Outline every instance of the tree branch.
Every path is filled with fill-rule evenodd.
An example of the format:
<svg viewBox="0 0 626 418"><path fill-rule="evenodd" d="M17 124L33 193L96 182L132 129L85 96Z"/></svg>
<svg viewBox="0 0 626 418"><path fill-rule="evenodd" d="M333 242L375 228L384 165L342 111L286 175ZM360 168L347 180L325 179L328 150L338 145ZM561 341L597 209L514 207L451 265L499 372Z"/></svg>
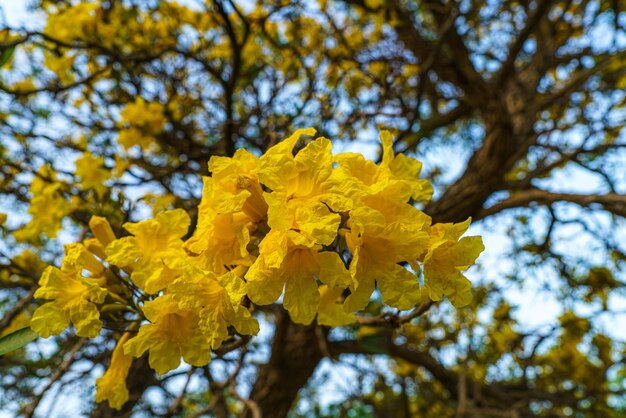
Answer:
<svg viewBox="0 0 626 418"><path fill-rule="evenodd" d="M476 215L476 219L480 219L512 208L527 207L533 203L541 205L551 205L557 202L567 202L574 203L582 207L589 207L593 205L600 205L603 209L619 216L626 217L626 195L611 193L603 195L595 194L585 195L581 194L559 193L555 193L539 189L532 189L513 193L510 197L488 208L483 209Z"/></svg>
<svg viewBox="0 0 626 418"><path fill-rule="evenodd" d="M501 86L504 80L508 79L514 68L515 61L519 53L522 49L525 43L535 30L541 20L547 13L554 0L542 0L537 7L532 15L528 19L524 28L522 29L509 49L507 57L494 79L496 86Z"/></svg>

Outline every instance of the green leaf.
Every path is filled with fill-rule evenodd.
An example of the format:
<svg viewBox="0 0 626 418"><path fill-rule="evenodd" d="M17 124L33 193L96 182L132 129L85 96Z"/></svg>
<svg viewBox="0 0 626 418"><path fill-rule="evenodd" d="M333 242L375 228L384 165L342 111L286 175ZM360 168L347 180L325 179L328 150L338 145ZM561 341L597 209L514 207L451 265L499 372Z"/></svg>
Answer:
<svg viewBox="0 0 626 418"><path fill-rule="evenodd" d="M0 68L7 64L11 58L15 49L15 47L11 47L1 51L0 56Z"/></svg>
<svg viewBox="0 0 626 418"><path fill-rule="evenodd" d="M18 330L1 338L0 339L0 356L10 352L18 349L24 346L39 337L30 327L26 327Z"/></svg>

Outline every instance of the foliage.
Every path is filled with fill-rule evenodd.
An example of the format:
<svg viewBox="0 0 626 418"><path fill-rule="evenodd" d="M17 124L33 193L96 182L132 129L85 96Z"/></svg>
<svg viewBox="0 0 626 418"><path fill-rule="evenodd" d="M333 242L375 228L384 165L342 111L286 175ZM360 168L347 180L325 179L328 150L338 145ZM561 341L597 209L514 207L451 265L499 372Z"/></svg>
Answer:
<svg viewBox="0 0 626 418"><path fill-rule="evenodd" d="M12 15L0 30L0 234L0 336L31 326L43 338L0 358L0 408L24 416L63 414L50 399L80 397L82 412L95 416L399 416L513 417L540 416L618 417L624 414L624 345L621 333L625 256L625 44L623 3L591 0L475 1L265 0L245 1L36 0L24 25Z"/></svg>

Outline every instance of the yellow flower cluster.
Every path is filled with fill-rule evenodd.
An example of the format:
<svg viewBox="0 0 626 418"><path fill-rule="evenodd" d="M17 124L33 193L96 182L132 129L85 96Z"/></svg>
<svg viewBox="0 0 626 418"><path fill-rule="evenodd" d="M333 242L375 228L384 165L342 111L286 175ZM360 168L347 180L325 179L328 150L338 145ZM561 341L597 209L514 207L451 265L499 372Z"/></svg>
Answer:
<svg viewBox="0 0 626 418"><path fill-rule="evenodd" d="M47 22L45 33L61 41L70 42L86 38L94 31L98 16L97 17L98 8L97 4L81 2L64 10L59 10L55 13L51 14Z"/></svg>
<svg viewBox="0 0 626 418"><path fill-rule="evenodd" d="M73 204L64 197L63 190L63 183L57 181L56 176L52 168L47 165L43 165L37 172L30 185L30 191L32 195L28 212L32 216L30 221L20 229L13 234L18 241L38 241L42 234L46 235L49 238L55 238L62 226L62 219L75 209Z"/></svg>
<svg viewBox="0 0 626 418"><path fill-rule="evenodd" d="M59 334L72 322L76 328L77 335L84 337L94 338L99 334L102 324L99 311L96 305L104 302L107 294L107 289L101 286L107 281L102 275L105 271L104 265L81 244L71 244L66 247L66 254L61 269L51 266L45 270L39 282L40 286L35 293L34 297L52 300L41 306L35 311L31 320L31 328L42 337ZM89 271L90 277L83 276L83 270Z"/></svg>
<svg viewBox="0 0 626 418"><path fill-rule="evenodd" d="M77 2L76 4L45 1L43 6L47 11L47 21L43 32L51 38L68 44L73 43L81 43L90 44L95 41L107 49L114 49L125 54L152 49L157 50L175 46L178 40L177 35L180 31L180 26L184 23L197 25L199 29L208 27L207 19L202 13L173 1L163 1L157 10L142 9L133 5L129 5L114 3L107 6L93 2Z"/></svg>
<svg viewBox="0 0 626 418"><path fill-rule="evenodd" d="M77 159L75 163L76 167L75 174L79 179L79 185L84 191L93 190L97 195L101 196L105 194L107 190L107 187L104 183L112 177L112 172L105 167L104 157L101 156L97 157L86 151L81 157Z"/></svg>
<svg viewBox="0 0 626 418"><path fill-rule="evenodd" d="M340 326L355 322L354 312L365 309L377 285L385 304L405 311L428 297L438 301L445 295L457 307L471 302L470 284L461 272L473 263L483 248L480 237L460 238L470 223L431 225L431 219L413 204L429 200L432 190L427 181L418 178L422 165L410 157L394 154L390 132L382 131L383 158L379 165L355 153L332 154L330 140L321 137L302 145L301 137L315 135L315 129L302 129L258 157L241 148L231 157L212 157L209 163L210 177L205 177L197 224L189 237L190 217L181 209L159 212L154 219L123 225L130 236L117 238L106 219L94 216L90 223L93 236L81 244L68 245L62 268L49 267L43 275L36 296L50 300L35 312L30 326L43 337L61 333L71 320L80 336L95 337L103 326L99 316L121 310L137 315L114 351L110 368L97 382L97 401L107 400L117 409L128 399L128 391L120 382L126 377L133 358L149 352L149 365L161 375L177 367L182 357L190 365L203 366L211 360L211 351L219 347L233 330L242 335L255 335L260 327L250 311L250 303L261 305L274 303L283 295L282 304L296 323L309 324L317 317L319 325ZM419 284L422 273L424 286Z"/></svg>
<svg viewBox="0 0 626 418"><path fill-rule="evenodd" d="M121 129L118 140L119 144L127 150L137 144L142 150L153 150L157 143L155 136L162 132L165 126L164 106L157 102L146 102L143 98L139 98L134 102L127 105L121 112L122 121L120 125Z"/></svg>

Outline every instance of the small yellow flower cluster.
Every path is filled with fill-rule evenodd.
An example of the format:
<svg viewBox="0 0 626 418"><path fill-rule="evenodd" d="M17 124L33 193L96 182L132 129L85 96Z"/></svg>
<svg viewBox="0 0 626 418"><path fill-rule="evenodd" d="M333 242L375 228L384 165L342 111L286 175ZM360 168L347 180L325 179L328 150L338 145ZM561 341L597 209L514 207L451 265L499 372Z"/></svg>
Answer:
<svg viewBox="0 0 626 418"><path fill-rule="evenodd" d="M93 190L99 196L105 195L107 187L104 183L112 177L113 175L111 171L105 167L104 157L100 156L97 157L86 151L81 157L77 159L75 163L76 167L75 174L79 179L78 185L80 186L82 190Z"/></svg>
<svg viewBox="0 0 626 418"><path fill-rule="evenodd" d="M93 238L67 246L62 268L47 267L35 296L50 300L35 312L30 326L43 337L62 332L71 320L80 336L95 337L102 327L100 313L107 322L116 316L108 314L121 311L136 316L115 349L109 370L97 382L97 399L119 409L129 396L123 383L133 359L149 351L149 363L160 375L177 368L182 357L190 365L203 366L211 360L211 351L219 347L233 330L244 335L255 335L260 327L250 312L250 303L261 305L274 303L283 295L282 303L294 322L309 324L316 318L320 325L339 326L355 322L354 312L365 309L377 285L385 304L405 311L428 297L439 301L445 294L456 307L471 301L470 282L460 273L473 263L483 248L480 237L460 238L470 223L431 225L431 219L412 203L428 201L433 191L427 181L418 178L422 165L410 157L393 154L391 134L382 131L383 157L379 165L355 153L332 154L330 140L321 137L311 141L295 153L301 136L314 136L315 129L302 129L258 157L241 148L231 157L212 157L209 163L210 177L205 178L196 227L189 238L190 217L181 209L159 212L154 219L123 225L131 235L117 238L106 219L94 216L90 222ZM424 287L418 284L423 271Z"/></svg>
<svg viewBox="0 0 626 418"><path fill-rule="evenodd" d="M79 43L91 45L95 42L104 48L127 54L150 49L157 50L175 46L178 41L178 33L182 24L189 23L196 25L199 29L210 25L211 21L201 13L174 1L163 1L158 10L143 10L135 5L113 3L108 5L95 2L61 3L54 1L45 3L42 8L47 9L47 21L44 30L46 36L66 44Z"/></svg>
<svg viewBox="0 0 626 418"><path fill-rule="evenodd" d="M49 165L43 165L36 173L30 185L31 198L28 213L32 216L30 221L25 225L14 233L15 238L19 241L38 241L43 233L49 238L55 238L62 226L62 222L63 218L73 211L74 207L73 203L67 200L63 193L63 185L64 183L57 181L55 173Z"/></svg>
<svg viewBox="0 0 626 418"><path fill-rule="evenodd" d="M38 308L34 313L31 322L31 328L41 336L46 338L60 333L72 322L76 328L76 332L78 336L93 338L98 335L102 327L99 310L96 305L104 302L107 294L107 289L101 286L107 281L102 275L105 271L104 265L81 244L71 244L66 246L66 254L61 269L51 266L45 270L39 282L40 286L35 293L34 297L52 300ZM89 271L90 277L83 277L83 270Z"/></svg>
<svg viewBox="0 0 626 418"><path fill-rule="evenodd" d="M97 12L99 7L94 3L88 3L82 2L63 10L59 10L49 15L44 32L50 36L61 41L70 43L88 37L90 33L94 31L98 20Z"/></svg>
<svg viewBox="0 0 626 418"><path fill-rule="evenodd" d="M119 135L118 142L127 150L137 144L143 151L153 151L157 143L155 136L162 132L165 126L166 120L164 114L164 106L157 102L146 102L143 98L139 98L134 102L127 105L121 112L122 121L120 126L122 128Z"/></svg>

